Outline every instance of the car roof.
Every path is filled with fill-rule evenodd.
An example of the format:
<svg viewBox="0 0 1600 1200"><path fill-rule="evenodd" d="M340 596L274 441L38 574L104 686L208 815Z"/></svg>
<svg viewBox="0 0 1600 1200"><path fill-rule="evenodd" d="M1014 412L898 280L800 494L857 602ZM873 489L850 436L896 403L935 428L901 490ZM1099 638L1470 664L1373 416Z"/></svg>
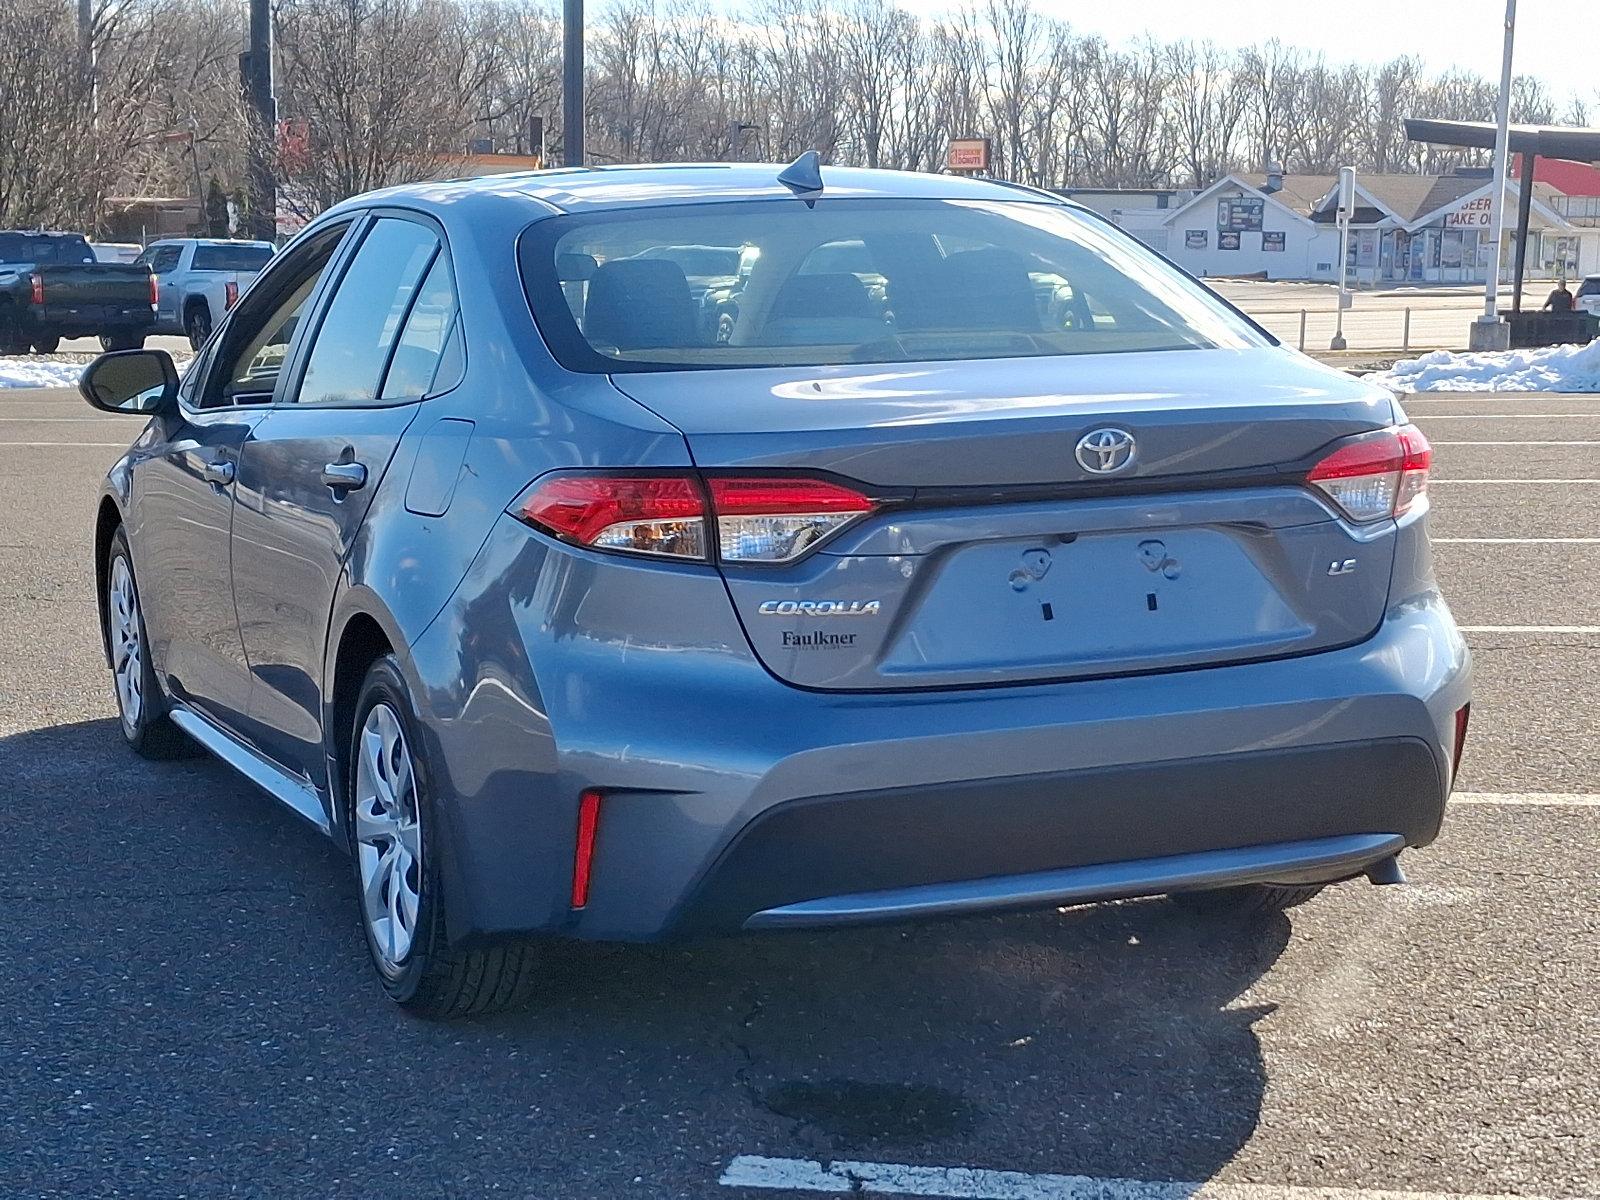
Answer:
<svg viewBox="0 0 1600 1200"><path fill-rule="evenodd" d="M560 168L437 182L408 184L354 197L328 211L391 204L433 209L490 197L537 202L547 210L570 213L681 204L795 197L796 193L777 181L784 164L687 163ZM1066 205L1071 203L1045 191L999 181L930 173L824 166L822 198L900 198L1028 201Z"/></svg>
<svg viewBox="0 0 1600 1200"><path fill-rule="evenodd" d="M266 241L250 239L228 239L181 237L170 237L153 240L148 246L167 245L180 245L193 244L199 246L242 246L271 248L273 244Z"/></svg>

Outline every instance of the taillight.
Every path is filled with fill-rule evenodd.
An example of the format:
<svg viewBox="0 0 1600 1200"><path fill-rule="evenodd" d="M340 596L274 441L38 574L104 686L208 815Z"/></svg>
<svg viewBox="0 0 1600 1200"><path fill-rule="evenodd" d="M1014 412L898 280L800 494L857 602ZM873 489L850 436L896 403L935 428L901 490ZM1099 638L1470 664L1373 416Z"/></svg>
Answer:
<svg viewBox="0 0 1600 1200"><path fill-rule="evenodd" d="M1352 520L1364 522L1402 514L1425 495L1432 451L1423 433L1412 424L1354 438L1341 443L1314 466L1305 478L1326 495Z"/></svg>
<svg viewBox="0 0 1600 1200"><path fill-rule="evenodd" d="M709 561L713 538L721 560L745 563L782 563L799 558L831 534L876 507L873 499L851 488L825 480L787 477L714 477L704 483L692 474L648 476L553 474L537 483L514 510L525 521L571 542L598 549Z"/></svg>
<svg viewBox="0 0 1600 1200"><path fill-rule="evenodd" d="M719 552L723 560L739 562L786 562L798 557L834 531L875 507L871 499L849 488L822 480L792 478L712 478L709 483L717 525Z"/></svg>
<svg viewBox="0 0 1600 1200"><path fill-rule="evenodd" d="M239 295L238 281L230 280L225 282L224 292L225 296L225 308L230 311L237 302Z"/></svg>
<svg viewBox="0 0 1600 1200"><path fill-rule="evenodd" d="M43 277L36 273L31 275L30 282L30 300L33 305L43 305L45 301L44 284Z"/></svg>
<svg viewBox="0 0 1600 1200"><path fill-rule="evenodd" d="M148 295L150 308L154 311L158 310L159 298L159 291L158 280L155 274L148 275Z"/></svg>
<svg viewBox="0 0 1600 1200"><path fill-rule="evenodd" d="M646 477L553 475L542 481L522 503L519 514L526 520L568 540L594 548L704 560L707 556L704 498L695 480L681 476Z"/></svg>

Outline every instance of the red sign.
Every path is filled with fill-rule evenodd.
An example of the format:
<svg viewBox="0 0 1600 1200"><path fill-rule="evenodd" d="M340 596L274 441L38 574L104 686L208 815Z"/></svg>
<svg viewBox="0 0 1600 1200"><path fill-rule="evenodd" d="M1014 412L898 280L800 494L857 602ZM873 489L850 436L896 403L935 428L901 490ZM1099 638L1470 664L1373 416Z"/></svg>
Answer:
<svg viewBox="0 0 1600 1200"><path fill-rule="evenodd" d="M989 138L952 138L949 144L947 164L949 170L957 172L987 172L990 167L991 143Z"/></svg>

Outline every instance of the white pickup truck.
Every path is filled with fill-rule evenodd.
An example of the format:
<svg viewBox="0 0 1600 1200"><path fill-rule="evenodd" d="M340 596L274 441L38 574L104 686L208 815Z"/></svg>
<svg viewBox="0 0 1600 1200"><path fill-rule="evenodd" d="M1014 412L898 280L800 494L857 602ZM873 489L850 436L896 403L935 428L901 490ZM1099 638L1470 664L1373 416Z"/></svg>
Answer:
<svg viewBox="0 0 1600 1200"><path fill-rule="evenodd" d="M209 336L217 320L232 307L247 285L272 257L275 248L268 242L186 238L161 240L151 243L136 261L148 268L157 280L156 322L152 333L185 334L197 351Z"/></svg>

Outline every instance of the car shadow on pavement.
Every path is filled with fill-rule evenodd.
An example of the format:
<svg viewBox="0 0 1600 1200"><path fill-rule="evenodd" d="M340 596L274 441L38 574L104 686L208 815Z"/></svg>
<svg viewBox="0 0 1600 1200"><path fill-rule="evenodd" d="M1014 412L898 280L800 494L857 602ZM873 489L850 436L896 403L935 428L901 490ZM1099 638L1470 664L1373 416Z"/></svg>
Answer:
<svg viewBox="0 0 1600 1200"><path fill-rule="evenodd" d="M311 1172L376 1153L364 1126L340 1124L354 1090L385 1089L413 1117L401 1132L414 1154L455 1162L487 1186L565 1169L568 1138L636 1163L660 1158L708 1184L734 1154L982 1166L1120 1178L1206 1181L1252 1137L1267 1081L1255 1023L1272 1008L1246 995L1287 946L1290 921L1201 918L1161 900L906 926L724 938L657 946L551 946L547 989L528 1010L473 1021L423 1022L383 1002L363 956L348 865L330 844L210 758L148 764L126 751L112 719L0 737L0 841L8 847L5 891L26 956L0 963L0 989L44 1047L80 1045L86 1087L99 1084L102 1118L176 1123L166 1154L217 1162L247 1107L270 1095L275 1136L302 1148L293 1169ZM166 1063L207 1059L216 1044L272 1047L231 1061L227 1073L187 1072L176 1084ZM43 1115L47 1096L20 1093L19 1111ZM445 1137L459 1123L480 1132L471 1147ZM176 1086L182 1108L151 1117ZM495 1150L513 1142L526 1146L520 1159ZM96 983L105 974L121 980L114 993Z"/></svg>

